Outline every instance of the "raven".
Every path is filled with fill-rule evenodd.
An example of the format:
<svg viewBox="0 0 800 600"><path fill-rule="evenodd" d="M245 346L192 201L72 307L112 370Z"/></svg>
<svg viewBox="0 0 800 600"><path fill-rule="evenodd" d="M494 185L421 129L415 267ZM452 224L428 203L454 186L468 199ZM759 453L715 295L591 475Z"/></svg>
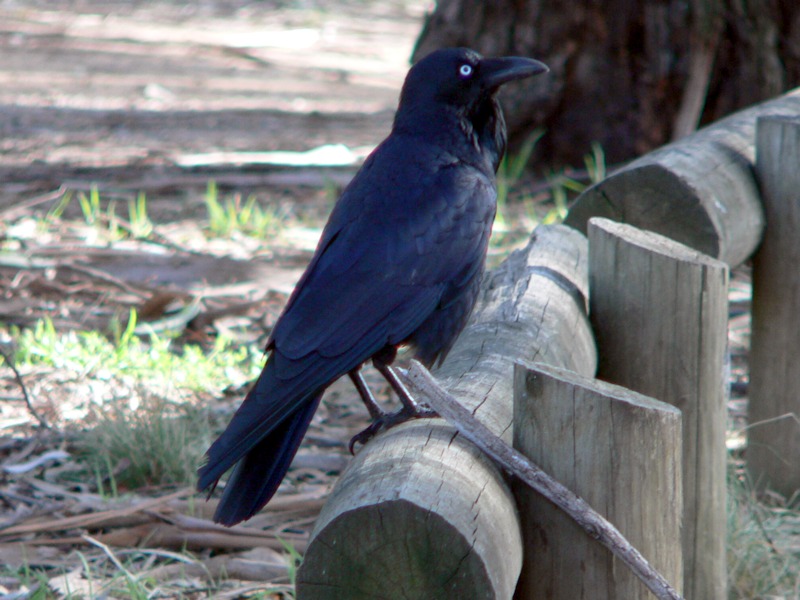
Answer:
<svg viewBox="0 0 800 600"><path fill-rule="evenodd" d="M391 133L366 160L333 209L311 261L289 299L267 342L268 359L259 377L223 433L207 451L207 462L199 471L198 490L213 489L223 474L235 464L213 520L229 526L252 517L271 499L287 471L327 386L348 373L372 416L374 423L350 443L363 442L381 428L415 416L428 416L432 412L416 405L390 366L399 346L408 345L415 351L417 359L429 366L444 358L467 321L477 297L496 207L496 170L505 151L507 129L495 94L502 84L548 71L543 63L523 57L486 58L467 48L436 50L413 66L405 79ZM376 404L360 372L361 366L370 359L399 395L404 408L387 416Z"/></svg>

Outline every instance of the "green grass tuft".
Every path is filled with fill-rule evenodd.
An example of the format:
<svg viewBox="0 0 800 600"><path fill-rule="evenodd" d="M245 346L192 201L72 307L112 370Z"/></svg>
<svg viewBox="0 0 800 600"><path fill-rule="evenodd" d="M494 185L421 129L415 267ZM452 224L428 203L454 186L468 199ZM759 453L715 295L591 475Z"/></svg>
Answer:
<svg viewBox="0 0 800 600"><path fill-rule="evenodd" d="M130 198L128 205L129 221L129 233L134 238L148 238L153 232L154 226L147 213L147 205L146 196L143 192L139 192L135 200Z"/></svg>
<svg viewBox="0 0 800 600"><path fill-rule="evenodd" d="M222 335L214 339L213 347L207 350L196 344L179 344L172 336L152 334L142 338L135 334L136 313L132 312L124 329L120 326L113 329L112 339L97 331L78 331L58 332L50 319L42 319L32 328L21 331L12 329L12 336L16 341L15 363L20 367L48 366L73 372L80 377L98 377L106 380L112 377L122 377L139 380L162 389L179 388L192 391L218 391L232 385L237 386L257 376L262 366L262 353L250 345L238 345Z"/></svg>
<svg viewBox="0 0 800 600"><path fill-rule="evenodd" d="M211 237L229 238L237 233L248 236L264 239L276 236L286 225L288 218L288 211L273 207L264 208L259 205L256 197L251 195L244 202L241 194L237 193L223 200L219 199L219 192L215 182L211 180L208 185L205 200L208 213L208 230Z"/></svg>
<svg viewBox="0 0 800 600"><path fill-rule="evenodd" d="M544 134L544 129L536 129L528 136L514 156L505 155L501 161L496 174L497 190L497 209L494 226L497 230L502 231L507 229L507 220L506 207L510 191L516 186L524 174L536 145Z"/></svg>
<svg viewBox="0 0 800 600"><path fill-rule="evenodd" d="M16 364L21 369L44 366L74 373L76 379L88 378L102 381L109 389L102 402L87 403L93 428L81 436L78 451L102 494L118 496L120 488L131 489L144 486L193 483L203 453L212 440L216 424L207 410L198 409L187 401L196 398L197 393L220 394L225 387L239 386L256 377L262 366L262 354L249 346L240 346L223 337L218 337L209 350L193 344L179 345L172 337L151 335L145 339L135 334L136 315L133 311L126 326L118 328L110 338L94 331L57 332L51 320L41 320L34 328L16 333Z"/></svg>
<svg viewBox="0 0 800 600"><path fill-rule="evenodd" d="M192 485L196 479L196 471L201 463L203 454L213 439L216 427L208 411L186 403L176 403L159 396L142 395L140 401L132 404L124 400L116 400L96 408L93 412L97 423L81 439L77 450L94 474L100 493L113 497L119 496L120 491L146 487L170 485Z"/></svg>

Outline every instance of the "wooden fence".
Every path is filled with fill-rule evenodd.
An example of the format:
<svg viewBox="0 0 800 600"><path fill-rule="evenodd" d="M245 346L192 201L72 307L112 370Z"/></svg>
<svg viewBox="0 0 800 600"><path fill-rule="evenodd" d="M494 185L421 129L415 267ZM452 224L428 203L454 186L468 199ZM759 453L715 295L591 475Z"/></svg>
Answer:
<svg viewBox="0 0 800 600"><path fill-rule="evenodd" d="M522 451L606 516L687 599L715 600L727 598L725 554L726 469L724 356L727 344L727 271L755 254L748 465L755 481L789 496L800 488L800 370L792 364L800 352L800 328L792 326L800 305L800 119L800 89L726 119L631 163L582 194L563 226L538 227L525 251L516 252L486 278L476 312L436 377L490 430ZM297 598L399 598L635 599L652 597L640 582L573 523L522 485L510 485L492 462L441 419L411 422L376 437L362 449L341 477L318 520L297 578Z"/></svg>

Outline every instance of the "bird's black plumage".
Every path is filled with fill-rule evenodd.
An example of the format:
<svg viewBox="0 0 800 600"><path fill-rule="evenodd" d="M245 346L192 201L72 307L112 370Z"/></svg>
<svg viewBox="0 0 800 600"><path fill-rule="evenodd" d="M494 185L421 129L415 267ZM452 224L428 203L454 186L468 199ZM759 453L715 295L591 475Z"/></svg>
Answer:
<svg viewBox="0 0 800 600"><path fill-rule="evenodd" d="M495 172L505 149L505 123L494 94L503 83L544 72L547 67L536 61L518 57L487 59L468 49L438 50L412 67L405 81L391 134L368 158L334 207L313 258L289 300L268 341L269 357L262 373L227 428L207 452L208 461L199 472L198 489L212 488L228 468L237 465L226 486L214 520L230 525L251 517L269 501L286 473L326 387L342 375L356 371L366 361L377 356L390 363L397 345L411 344L418 358L427 366L444 357L465 324L477 295L496 206Z"/></svg>

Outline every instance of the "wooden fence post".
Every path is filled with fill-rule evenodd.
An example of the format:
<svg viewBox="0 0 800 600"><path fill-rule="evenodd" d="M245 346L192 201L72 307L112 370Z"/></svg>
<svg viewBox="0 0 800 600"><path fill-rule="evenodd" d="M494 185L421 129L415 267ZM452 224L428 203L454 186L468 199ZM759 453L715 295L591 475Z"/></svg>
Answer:
<svg viewBox="0 0 800 600"><path fill-rule="evenodd" d="M800 227L800 118L770 117L758 120L756 170L761 186L767 221L767 227L762 244L754 259L750 369L748 446L746 453L748 469L756 485L761 488L769 487L788 499L800 491L800 367L797 362L800 355Z"/></svg>
<svg viewBox="0 0 800 600"><path fill-rule="evenodd" d="M664 235L714 257L733 267L748 259L755 250L761 238L764 226L764 217L753 169L755 157L755 125L757 117L773 114L800 114L800 87L782 96L738 112L679 140L640 157L582 193L571 208L564 223L586 232L590 217L605 217Z"/></svg>
<svg viewBox="0 0 800 600"><path fill-rule="evenodd" d="M538 364L528 368L518 364L515 375L514 447L582 498L607 518L678 591L683 587L681 526L683 514L681 450L681 415L678 409L621 387ZM524 545L524 562L515 600L572 600L580 597L595 600L651 600L650 592L635 575L559 510L522 483L513 483L520 511Z"/></svg>
<svg viewBox="0 0 800 600"><path fill-rule="evenodd" d="M726 599L726 459L725 432L726 419L724 365L727 337L727 294L728 272L726 265L665 237L604 219L591 219L589 226L590 252L590 312L599 350L598 378L618 384L676 406L683 412L684 568L684 596L691 599L722 600Z"/></svg>
<svg viewBox="0 0 800 600"><path fill-rule="evenodd" d="M513 496L499 471L485 455L441 419L425 419L399 426L371 440L358 454L340 478L317 521L297 579L297 599L398 599L511 598L523 560L520 527ZM442 385L461 400L489 430L511 442L513 410L513 364L519 360L540 360L592 376L597 359L585 304L588 289L586 237L574 230L560 225L536 228L528 247L511 255L499 268L486 275L476 310L442 366L435 373Z"/></svg>

